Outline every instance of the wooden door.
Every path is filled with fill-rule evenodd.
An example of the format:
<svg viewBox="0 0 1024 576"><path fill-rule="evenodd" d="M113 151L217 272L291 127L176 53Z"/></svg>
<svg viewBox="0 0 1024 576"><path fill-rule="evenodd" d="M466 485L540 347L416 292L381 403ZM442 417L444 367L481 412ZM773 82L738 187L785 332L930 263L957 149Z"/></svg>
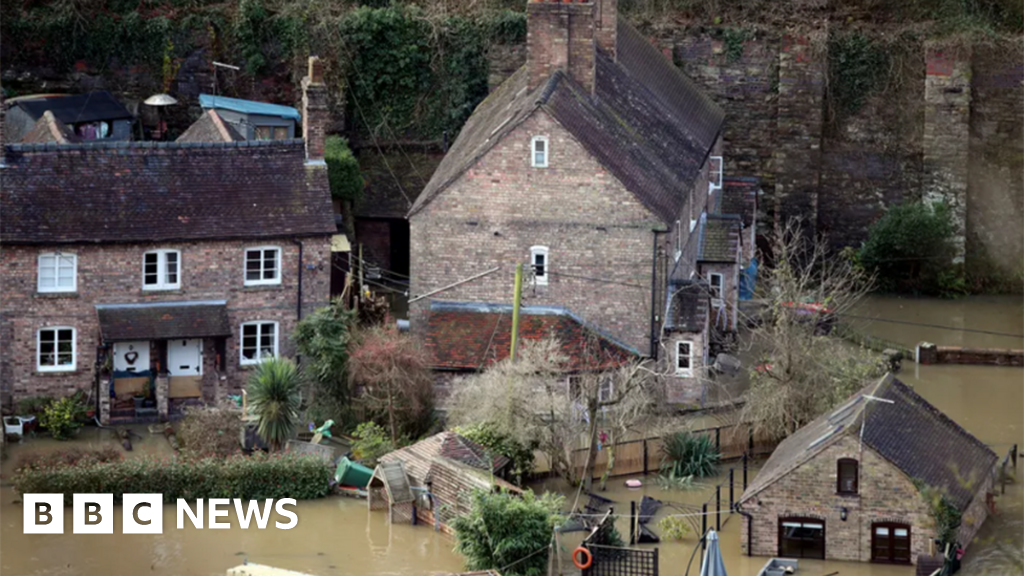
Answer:
<svg viewBox="0 0 1024 576"><path fill-rule="evenodd" d="M885 522L872 524L872 561L883 563L898 563L909 564L911 560L910 536L911 532L910 526L906 524Z"/></svg>

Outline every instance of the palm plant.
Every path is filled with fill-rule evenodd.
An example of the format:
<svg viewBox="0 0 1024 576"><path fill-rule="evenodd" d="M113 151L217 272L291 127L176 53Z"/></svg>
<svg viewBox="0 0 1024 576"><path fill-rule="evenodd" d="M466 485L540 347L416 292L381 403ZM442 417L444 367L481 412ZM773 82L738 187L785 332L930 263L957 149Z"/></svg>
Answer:
<svg viewBox="0 0 1024 576"><path fill-rule="evenodd" d="M293 361L283 358L267 358L259 364L249 380L248 389L251 411L258 419L258 435L274 450L279 450L295 431L298 422L301 399L300 391L302 383L301 374Z"/></svg>
<svg viewBox="0 0 1024 576"><path fill-rule="evenodd" d="M713 441L706 435L695 435L685 431L670 434L664 438L662 449L664 456L662 466L662 473L671 478L681 478L689 476L698 477L706 477L715 475L721 456Z"/></svg>

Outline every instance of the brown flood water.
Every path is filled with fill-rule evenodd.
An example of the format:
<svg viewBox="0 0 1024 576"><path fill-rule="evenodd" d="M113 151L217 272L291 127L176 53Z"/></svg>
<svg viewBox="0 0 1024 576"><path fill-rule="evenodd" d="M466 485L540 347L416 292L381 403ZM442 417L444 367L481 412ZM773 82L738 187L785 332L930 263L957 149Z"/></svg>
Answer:
<svg viewBox="0 0 1024 576"><path fill-rule="evenodd" d="M115 535L21 535L21 506L13 503L17 496L9 486L0 487L0 575L55 576L59 575L118 576L123 574L184 575L218 575L244 560L322 575L425 575L461 569L463 560L452 551L453 541L424 526L389 525L383 513L367 514L364 501L336 498L298 503L298 526L292 530L175 530L173 507L165 507L164 535L118 535L121 521L115 519ZM1024 369L982 367L921 367L906 362L901 378L1002 456L1013 443L1024 445ZM1024 308L1019 297L984 297L952 301L914 300L878 297L870 299L857 314L872 317L1012 334L1024 334ZM998 515L989 519L965 558L964 576L1020 575L1019 565L1006 560L1024 548L1024 482L1008 486L1006 495L997 499ZM945 330L902 324L858 321L858 328L869 334L911 346L921 340L951 345L1024 348L1021 338ZM611 480L606 496L618 502L617 512L628 513L630 500L639 500L643 493L670 502L697 507L714 494L713 485L728 476L728 467L719 479L702 481L702 486L690 491L664 491L653 485L638 491L625 489L622 478ZM721 544L729 576L754 576L768 558L739 555L740 516L733 515L722 528ZM838 576L911 576L913 568L855 563L801 561L800 574L821 576L838 571ZM661 574L682 576L698 538L692 533L682 541L658 544ZM165 440L141 430L145 438L135 443L137 453L170 454ZM3 464L3 473L8 473L19 452L31 449L52 449L57 443L37 438L10 450L13 457ZM565 559L583 533L564 536ZM82 431L90 442L106 442L99 431L92 429ZM539 483L534 488L563 490L556 482ZM619 522L619 532L628 538L628 523ZM699 574L699 552L689 574ZM735 463L737 484L741 481L741 466ZM664 509L660 515L680 513L678 509ZM728 488L721 494L728 507Z"/></svg>

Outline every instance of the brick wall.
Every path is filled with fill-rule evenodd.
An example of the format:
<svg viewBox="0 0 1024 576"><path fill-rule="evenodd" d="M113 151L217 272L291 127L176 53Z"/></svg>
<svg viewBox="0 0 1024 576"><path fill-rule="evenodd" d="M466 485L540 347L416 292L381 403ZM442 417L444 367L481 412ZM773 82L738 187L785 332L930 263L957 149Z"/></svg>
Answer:
<svg viewBox="0 0 1024 576"><path fill-rule="evenodd" d="M282 355L292 356L293 350L289 337L296 323L298 248L290 239L261 239L248 242L199 242L59 247L62 252L76 253L78 260L77 292L70 294L37 294L37 258L40 253L55 250L53 246L5 246L0 253L0 293L4 294L0 319L0 348L3 352L0 373L4 402L9 403L23 397L41 395L60 396L89 388L93 382L93 366L101 340L95 304L112 304L206 300L226 300L229 319L235 335L227 340L227 388L237 388L243 384L248 372L240 366L238 327L243 322L253 320L279 321L279 348ZM36 334L41 327L58 325L75 327L76 333L77 368L74 372L40 373L36 370ZM315 268L303 270L303 312L307 314L328 302L330 274L329 237L304 239L304 263ZM142 253L156 248L173 248L181 251L181 289L168 291L142 291ZM274 286L245 287L243 277L244 247L256 245L276 245L282 249L282 283ZM204 344L204 375L214 373L215 350L211 339ZM204 389L211 392L218 383L204 382Z"/></svg>
<svg viewBox="0 0 1024 576"><path fill-rule="evenodd" d="M707 366L704 355L707 344L706 330L702 332L671 332L662 339L659 357L662 368L665 394L665 399L669 404L697 407L703 407L705 387L707 380ZM692 345L692 376L679 376L675 375L676 359L676 343L680 341L690 341Z"/></svg>
<svg viewBox="0 0 1024 576"><path fill-rule="evenodd" d="M653 228L661 225L647 209L548 115L540 110L516 128L446 190L410 219L412 296L423 294L499 266L499 271L430 297L437 300L512 303L514 266L518 261L528 265L531 245L548 246L551 273L548 286L524 286L524 305L561 305L642 352L649 353ZM531 168L529 146L533 135L548 135L550 148L549 168ZM417 331L429 306L429 298L411 304L410 317Z"/></svg>
<svg viewBox="0 0 1024 576"><path fill-rule="evenodd" d="M778 520L784 517L809 517L825 520L826 559L871 561L871 526L873 522L892 521L911 525L911 550L913 562L919 554L928 554L930 542L936 537L933 523L923 499L909 478L869 448L860 449L856 434L847 434L813 458L743 503L742 510L753 516L752 554L762 556L778 555ZM836 495L838 462L839 458L853 458L859 461L859 495ZM750 544L747 539L749 518L744 517L741 533L741 549L746 554ZM847 521L841 521L840 510L843 506L848 510Z"/></svg>

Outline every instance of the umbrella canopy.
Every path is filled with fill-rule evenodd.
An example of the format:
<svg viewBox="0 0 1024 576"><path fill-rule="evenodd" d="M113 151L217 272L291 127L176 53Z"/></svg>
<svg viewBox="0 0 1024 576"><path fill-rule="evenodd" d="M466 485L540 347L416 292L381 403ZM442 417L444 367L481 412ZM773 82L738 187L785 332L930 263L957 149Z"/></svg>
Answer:
<svg viewBox="0 0 1024 576"><path fill-rule="evenodd" d="M714 530L710 530L707 535L707 545L700 572L701 576L727 576L720 550L718 534Z"/></svg>
<svg viewBox="0 0 1024 576"><path fill-rule="evenodd" d="M168 106L177 104L178 100L167 94L157 94L152 96L151 96L144 101L144 104L151 106Z"/></svg>

